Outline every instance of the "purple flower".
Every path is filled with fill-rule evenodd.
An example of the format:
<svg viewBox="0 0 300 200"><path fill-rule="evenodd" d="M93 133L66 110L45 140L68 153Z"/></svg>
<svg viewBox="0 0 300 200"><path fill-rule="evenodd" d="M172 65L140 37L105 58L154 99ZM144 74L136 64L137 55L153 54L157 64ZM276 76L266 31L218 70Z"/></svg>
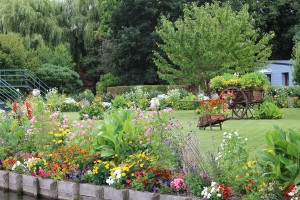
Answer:
<svg viewBox="0 0 300 200"><path fill-rule="evenodd" d="M158 189L155 185L153 188L153 192L156 193L158 192Z"/></svg>

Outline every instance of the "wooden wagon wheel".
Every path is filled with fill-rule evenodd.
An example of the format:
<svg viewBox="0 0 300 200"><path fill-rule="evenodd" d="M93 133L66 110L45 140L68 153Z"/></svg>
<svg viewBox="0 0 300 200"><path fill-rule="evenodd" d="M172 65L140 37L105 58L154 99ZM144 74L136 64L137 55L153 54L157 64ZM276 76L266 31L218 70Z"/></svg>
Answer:
<svg viewBox="0 0 300 200"><path fill-rule="evenodd" d="M236 87L227 87L221 94L221 98L225 98L223 99L228 102L229 106L229 107L232 111L232 118L234 114L238 119L241 119L246 115L249 105L247 96L240 88Z"/></svg>

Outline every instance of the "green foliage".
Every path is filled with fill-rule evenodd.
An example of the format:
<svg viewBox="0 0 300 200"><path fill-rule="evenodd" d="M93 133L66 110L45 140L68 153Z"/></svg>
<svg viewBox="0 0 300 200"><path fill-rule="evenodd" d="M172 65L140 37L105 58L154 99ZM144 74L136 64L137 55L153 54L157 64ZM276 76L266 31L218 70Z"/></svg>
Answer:
<svg viewBox="0 0 300 200"><path fill-rule="evenodd" d="M271 54L271 47L267 44L272 37L272 34L265 34L260 40L258 32L254 27L254 22L251 16L248 12L248 7L244 5L240 12L234 12L228 4L221 6L217 3L198 7L194 4L184 9L184 16L173 23L164 17L161 20L161 25L156 29L163 42L159 44L159 47L167 56L157 51L154 52L154 61L159 70L159 77L173 84L178 82L192 85L196 85L200 84L201 88L207 93L209 92L209 82L211 78L224 73L229 73L238 72L242 74L255 71L257 67L263 64Z"/></svg>
<svg viewBox="0 0 300 200"><path fill-rule="evenodd" d="M259 107L255 114L254 114L256 119L281 119L283 116L283 111L278 108L274 103L268 101L264 101Z"/></svg>
<svg viewBox="0 0 300 200"><path fill-rule="evenodd" d="M94 151L101 154L102 157L109 157L116 154L119 154L124 142L123 140L126 136L127 139L133 140L134 135L133 131L134 127L131 121L131 110L122 110L122 109L115 112L109 114L107 113L104 114L104 118L99 127L99 132L95 134L96 139L93 144Z"/></svg>
<svg viewBox="0 0 300 200"><path fill-rule="evenodd" d="M117 79L112 73L106 73L108 74L101 75L100 78L99 82L96 85L96 90L97 94L101 95L102 94L106 92L107 88L108 87L116 85L118 81L118 77Z"/></svg>
<svg viewBox="0 0 300 200"><path fill-rule="evenodd" d="M77 101L86 100L90 102L92 102L94 100L95 96L92 92L91 90L87 89L85 90L81 93L75 96L75 100Z"/></svg>
<svg viewBox="0 0 300 200"><path fill-rule="evenodd" d="M82 87L82 82L79 78L79 76L76 72L72 70L67 67L53 65L46 63L48 64L44 64L37 70L36 75L42 79L49 87L54 88L54 87L58 88L58 90L62 92L62 91L70 93L75 92L81 85Z"/></svg>
<svg viewBox="0 0 300 200"><path fill-rule="evenodd" d="M294 61L293 65L294 69L293 74L293 79L294 83L298 84L299 86L300 84L300 42L297 42L294 47L293 52L293 53L292 57Z"/></svg>
<svg viewBox="0 0 300 200"><path fill-rule="evenodd" d="M198 106L198 102L177 102L179 101L175 102L174 107L175 108L179 110L193 110ZM180 100L189 101L197 100L198 99L197 96L196 96L191 93L188 94L188 95L180 99Z"/></svg>
<svg viewBox="0 0 300 200"><path fill-rule="evenodd" d="M184 1L182 0L165 1L153 0L134 0L132 1L118 1L109 7L105 7L108 11L104 17L104 24L101 25L100 30L103 35L103 30L108 30L106 39L103 43L102 54L102 68L108 68L109 72L113 72L116 76L120 78L120 84L125 85L150 84L161 83L162 81L157 77L156 68L151 60L152 50L157 49L156 42L160 40L154 30L162 13L168 15L172 18L179 16L181 13Z"/></svg>
<svg viewBox="0 0 300 200"><path fill-rule="evenodd" d="M268 87L270 83L269 82L268 78L264 73L258 72L254 72L252 73L248 73L242 76L241 75L240 82L241 88L261 87L263 90L267 90Z"/></svg>
<svg viewBox="0 0 300 200"><path fill-rule="evenodd" d="M24 68L26 64L27 59L26 58L27 52L24 46L23 42L23 38L17 34L13 33L10 33L6 35L0 33L0 62L1 68Z"/></svg>
<svg viewBox="0 0 300 200"><path fill-rule="evenodd" d="M29 122L27 118L26 117L19 119L21 120L15 119L11 117L6 117L2 119L1 118L0 127L0 140L1 144L0 149L0 160L4 159L9 156L13 156L16 153L20 151L26 151L30 150L30 143L28 140L24 140L27 130L29 127Z"/></svg>
<svg viewBox="0 0 300 200"><path fill-rule="evenodd" d="M41 34L46 41L53 44L56 44L64 38L66 31L65 27L61 26L63 21L61 17L63 13L61 9L61 4L57 1L45 1L27 0L29 1L15 0L9 1L1 0L0 2L1 6L0 15L3 16L0 22L0 32L5 33L15 32L27 36L31 36L35 34Z"/></svg>
<svg viewBox="0 0 300 200"><path fill-rule="evenodd" d="M234 188L241 189L240 184L236 182L236 177L244 177L248 169L244 167L247 165L248 158L249 156L246 145L248 138L243 138L235 131L228 132L230 133L225 132L223 136L223 140L220 146L220 150L216 159L218 163L219 171L218 177L215 179L233 187Z"/></svg>
<svg viewBox="0 0 300 200"><path fill-rule="evenodd" d="M299 164L300 158L299 160L300 154L300 135L299 131L291 130L293 129L285 130L275 126L275 129L266 133L266 143L269 149L262 150L258 152L258 154L263 162L267 165L266 173L263 175L278 180L280 184L285 184L286 187L291 183L300 184L300 169Z"/></svg>
<svg viewBox="0 0 300 200"><path fill-rule="evenodd" d="M129 102L130 104L130 100L125 97L125 95L119 95L115 97L112 101L112 105L116 108L125 108L128 104Z"/></svg>
<svg viewBox="0 0 300 200"><path fill-rule="evenodd" d="M98 104L93 104L85 106L79 111L80 119L84 119L85 118L84 115L89 115L87 116L91 119L95 118L98 119L103 119L104 109L102 105L97 103Z"/></svg>
<svg viewBox="0 0 300 200"><path fill-rule="evenodd" d="M199 174L189 173L184 179L185 183L190 191L192 195L200 197L201 195L202 189L203 191L203 186L208 185L209 183L201 178Z"/></svg>
<svg viewBox="0 0 300 200"><path fill-rule="evenodd" d="M299 102L300 94L300 86L271 86L268 90L267 92L269 100L271 101L277 106L281 108L294 107L296 108L300 106L300 100Z"/></svg>

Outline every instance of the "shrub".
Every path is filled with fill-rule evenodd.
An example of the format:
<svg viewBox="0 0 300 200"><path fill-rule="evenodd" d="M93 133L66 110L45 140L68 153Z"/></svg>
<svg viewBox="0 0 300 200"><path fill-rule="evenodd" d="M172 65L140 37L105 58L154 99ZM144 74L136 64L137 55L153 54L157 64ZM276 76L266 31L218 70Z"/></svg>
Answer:
<svg viewBox="0 0 300 200"><path fill-rule="evenodd" d="M266 101L262 104L261 104L257 111L256 110L255 115L254 113L256 119L281 119L283 116L283 111L278 108L275 104L267 101Z"/></svg>
<svg viewBox="0 0 300 200"><path fill-rule="evenodd" d="M85 90L83 90L85 91L81 93L76 96L75 95L75 100L79 102L80 101L85 100L89 100L87 101L91 102L93 101L95 97L91 90L87 89Z"/></svg>
<svg viewBox="0 0 300 200"><path fill-rule="evenodd" d="M84 119L85 118L84 115L88 115L88 119L89 118L103 119L104 108L103 107L101 104L97 103L98 104L94 104L86 106L85 106L79 111L80 119Z"/></svg>

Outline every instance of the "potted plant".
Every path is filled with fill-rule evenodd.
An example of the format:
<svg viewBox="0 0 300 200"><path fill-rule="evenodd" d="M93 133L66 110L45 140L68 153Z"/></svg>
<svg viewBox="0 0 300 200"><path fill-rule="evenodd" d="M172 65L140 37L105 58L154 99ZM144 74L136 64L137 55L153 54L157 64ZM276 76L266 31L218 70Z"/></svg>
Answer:
<svg viewBox="0 0 300 200"><path fill-rule="evenodd" d="M211 79L210 83L210 87L216 89L224 89L224 87L237 86L241 85L239 84L240 80L238 76L231 74L225 73L227 74L225 74L221 76L217 76L212 79Z"/></svg>
<svg viewBox="0 0 300 200"><path fill-rule="evenodd" d="M241 88L243 89L248 88L260 88L265 91L266 90L268 89L269 83L268 77L263 73L259 72L252 72L254 73L249 73L242 76L240 79Z"/></svg>

